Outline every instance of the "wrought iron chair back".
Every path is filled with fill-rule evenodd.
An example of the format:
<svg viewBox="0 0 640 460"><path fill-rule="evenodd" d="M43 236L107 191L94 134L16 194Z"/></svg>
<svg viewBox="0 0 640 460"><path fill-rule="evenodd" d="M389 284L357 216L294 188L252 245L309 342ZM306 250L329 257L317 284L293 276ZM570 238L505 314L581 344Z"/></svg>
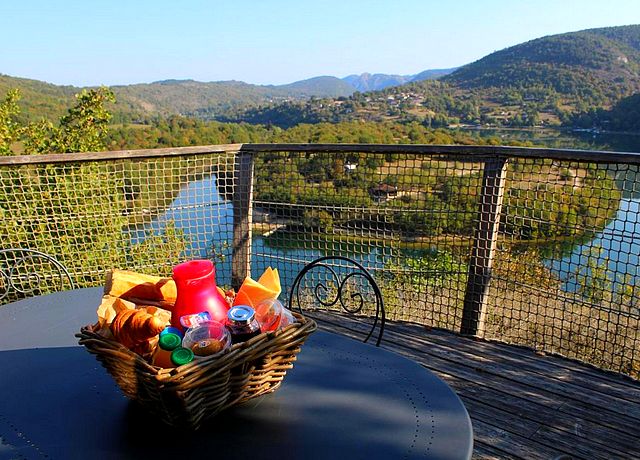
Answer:
<svg viewBox="0 0 640 460"><path fill-rule="evenodd" d="M311 312L338 311L361 318L370 318L372 322L364 339L365 343L373 336L377 328L376 346L380 345L384 331L385 321L384 303L380 289L369 271L356 261L342 256L326 256L315 260L306 265L298 274L291 287L289 298L289 307L307 315Z"/></svg>
<svg viewBox="0 0 640 460"><path fill-rule="evenodd" d="M0 249L0 301L17 299L54 291L74 288L73 280L67 268L53 257L45 253L35 250L23 248Z"/></svg>

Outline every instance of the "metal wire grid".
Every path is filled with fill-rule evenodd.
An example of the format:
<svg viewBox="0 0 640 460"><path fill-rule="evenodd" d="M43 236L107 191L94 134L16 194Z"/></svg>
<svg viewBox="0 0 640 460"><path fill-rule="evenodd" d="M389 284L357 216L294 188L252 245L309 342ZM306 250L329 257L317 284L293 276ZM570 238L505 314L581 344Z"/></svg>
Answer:
<svg viewBox="0 0 640 460"><path fill-rule="evenodd" d="M383 290L388 319L411 321L456 330L460 325L467 270L466 259L477 212L477 183L482 171L482 163L460 162L409 154L382 154L285 152L257 156L254 204L255 240L252 256L258 274L268 266L278 266L284 286L288 286L305 264L319 256L342 255L358 261L372 272Z"/></svg>
<svg viewBox="0 0 640 460"><path fill-rule="evenodd" d="M455 161L439 156L286 152L258 157L254 203L257 229L252 256L256 273L269 266L279 266L285 287L306 262L325 255L345 255L365 265L380 282L389 319L411 321L456 331L460 330L466 292L484 289L469 281L472 247L489 248L493 243L487 238L478 241L477 227L487 217L478 212L483 201L483 162ZM507 164L506 180L500 191L503 197L491 261L491 276L486 292L481 332L484 337L520 344L588 361L599 366L637 376L640 339L638 328L639 289L635 285L640 248L635 241L638 230L638 185L635 167L621 164L603 166L584 162L511 158Z"/></svg>
<svg viewBox="0 0 640 460"><path fill-rule="evenodd" d="M510 342L523 344L587 361L600 366L639 377L640 333L640 292L637 285L639 245L638 240L639 221L637 167L622 164L600 165L570 161L514 159L509 166L501 219L500 241L495 258L488 298L486 336Z"/></svg>
<svg viewBox="0 0 640 460"><path fill-rule="evenodd" d="M477 240L477 227L487 216L481 215L484 165L482 161L462 161L439 155L336 153L289 152L254 154L253 233L251 273L257 278L268 265L279 269L286 299L291 282L306 263L323 255L347 255L370 269L382 289L388 319L411 321L456 331L460 330L466 292L481 288L469 282L473 246L491 247L491 240ZM503 199L484 310L482 335L559 353L638 377L639 323L639 292L636 284L639 250L637 245L640 184L635 167L623 164L597 165L575 161L510 158L502 194ZM0 227L3 247L27 247L51 254L68 268L77 286L102 285L105 271L117 266L153 274L169 274L171 266L187 258L206 257L216 259L218 284L230 286L234 199L250 201L251 196L241 196L234 153L0 167L0 214L5 224Z"/></svg>
<svg viewBox="0 0 640 460"><path fill-rule="evenodd" d="M205 155L134 160L125 160L10 166L0 167L0 212L3 222L0 233L3 246L35 249L52 255L68 269L77 286L103 285L106 270L113 268L125 268L147 273L168 275L172 265L189 258L206 257L221 259L228 255L228 245L232 232L232 212L228 197L233 193L234 155ZM224 262L230 267L228 256Z"/></svg>

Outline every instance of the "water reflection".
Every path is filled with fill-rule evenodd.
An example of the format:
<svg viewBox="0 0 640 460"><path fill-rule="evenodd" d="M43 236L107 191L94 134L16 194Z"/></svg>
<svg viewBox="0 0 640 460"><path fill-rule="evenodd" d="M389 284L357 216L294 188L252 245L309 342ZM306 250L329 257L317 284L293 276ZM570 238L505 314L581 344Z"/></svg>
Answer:
<svg viewBox="0 0 640 460"><path fill-rule="evenodd" d="M538 146L553 148L631 152L640 152L640 134L628 133L617 133L578 131L543 128L519 129L496 128L471 128L467 129L454 130L477 135L482 138L499 138L502 144L508 145L509 141L530 142Z"/></svg>
<svg viewBox="0 0 640 460"><path fill-rule="evenodd" d="M637 237L640 233L640 223L638 217L640 210L640 199L622 199L615 219L606 226L604 230L587 243L574 247L570 255L559 259L548 259L547 263L563 282L567 291L574 292L579 288L579 277L589 265L606 268L608 276L615 290L616 284L632 282L638 274L638 268L640 249L640 242Z"/></svg>
<svg viewBox="0 0 640 460"><path fill-rule="evenodd" d="M216 175L212 175L202 179L191 182L181 189L178 195L164 213L160 215L149 224L131 231L131 238L134 243L144 240L149 233L156 234L162 234L168 225L174 225L177 230L183 233L188 242L187 253L179 258L198 258L211 257L215 254L226 256L230 256L230 250L226 242L231 241L232 236L233 216L232 204L227 200L222 199L216 183ZM230 257L225 257L224 261L217 261L217 278L219 283L230 283L231 262Z"/></svg>

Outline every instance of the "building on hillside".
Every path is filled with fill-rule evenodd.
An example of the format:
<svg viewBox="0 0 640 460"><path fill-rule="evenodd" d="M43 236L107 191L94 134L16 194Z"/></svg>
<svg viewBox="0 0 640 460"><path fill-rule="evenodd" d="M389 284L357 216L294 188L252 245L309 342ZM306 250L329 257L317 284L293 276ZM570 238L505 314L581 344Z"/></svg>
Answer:
<svg viewBox="0 0 640 460"><path fill-rule="evenodd" d="M370 188L369 191L370 195L374 200L379 201L389 200L398 196L398 188L392 185L386 184L379 184Z"/></svg>
<svg viewBox="0 0 640 460"><path fill-rule="evenodd" d="M344 169L345 173L349 173L354 171L356 170L358 165L356 163L352 163L348 162L344 164Z"/></svg>

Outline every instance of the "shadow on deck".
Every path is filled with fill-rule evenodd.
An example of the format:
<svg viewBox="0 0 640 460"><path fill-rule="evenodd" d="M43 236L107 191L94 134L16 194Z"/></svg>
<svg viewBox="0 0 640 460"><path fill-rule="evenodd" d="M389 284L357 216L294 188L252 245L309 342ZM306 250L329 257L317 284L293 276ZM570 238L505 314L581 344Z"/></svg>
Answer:
<svg viewBox="0 0 640 460"><path fill-rule="evenodd" d="M449 384L464 402L472 420L474 432L474 459L504 458L527 459L583 458L587 459L640 458L640 382L567 359L537 353L531 349L474 339L410 323L388 322L381 347L410 358L432 371ZM324 329L353 337L356 327L352 321L336 323L319 320L318 324Z"/></svg>

